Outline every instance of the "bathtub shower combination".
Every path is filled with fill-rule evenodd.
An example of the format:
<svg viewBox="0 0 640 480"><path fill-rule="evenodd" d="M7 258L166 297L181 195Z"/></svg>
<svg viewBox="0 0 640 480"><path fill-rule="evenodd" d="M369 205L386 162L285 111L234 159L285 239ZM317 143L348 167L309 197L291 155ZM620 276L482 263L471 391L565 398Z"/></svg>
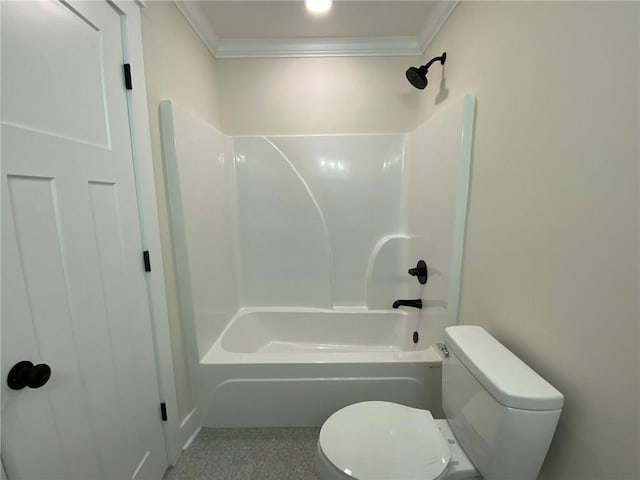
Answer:
<svg viewBox="0 0 640 480"><path fill-rule="evenodd" d="M403 134L228 137L169 100L161 104L162 134L185 342L190 358L193 389L192 412L204 427L263 426L319 426L337 409L358 401L387 400L440 413L441 358L436 345L443 340L444 328L456 323L468 192L475 99L466 95L411 132ZM427 263L428 280L424 285L408 272L420 259ZM399 300L421 300L421 308L392 305Z"/></svg>

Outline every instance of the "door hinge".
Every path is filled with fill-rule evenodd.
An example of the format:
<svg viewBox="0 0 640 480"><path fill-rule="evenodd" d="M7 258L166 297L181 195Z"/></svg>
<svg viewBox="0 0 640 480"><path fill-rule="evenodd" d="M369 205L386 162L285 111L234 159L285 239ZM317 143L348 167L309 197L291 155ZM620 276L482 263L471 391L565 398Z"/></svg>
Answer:
<svg viewBox="0 0 640 480"><path fill-rule="evenodd" d="M145 272L151 272L150 256L149 251L145 251L147 250L143 251L143 258L144 268Z"/></svg>
<svg viewBox="0 0 640 480"><path fill-rule="evenodd" d="M124 74L125 86L127 90L132 90L132 85L131 68L129 63L123 65L124 69Z"/></svg>
<svg viewBox="0 0 640 480"><path fill-rule="evenodd" d="M164 402L160 404L161 415L162 421L167 421L168 417L167 418L166 402L165 404Z"/></svg>

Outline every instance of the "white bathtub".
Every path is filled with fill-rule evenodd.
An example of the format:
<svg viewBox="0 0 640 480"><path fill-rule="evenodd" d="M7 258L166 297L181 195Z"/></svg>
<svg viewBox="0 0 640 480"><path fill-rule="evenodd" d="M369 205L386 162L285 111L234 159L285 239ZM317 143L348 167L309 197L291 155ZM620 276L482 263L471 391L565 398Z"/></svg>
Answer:
<svg viewBox="0 0 640 480"><path fill-rule="evenodd" d="M202 407L202 424L209 427L290 426L319 426L336 410L352 403L368 400L392 401L415 407L429 408L437 417L440 413L441 357L428 339L412 342L417 319L403 311L368 311L364 309L327 310L303 308L246 308L239 311L200 362L197 385Z"/></svg>

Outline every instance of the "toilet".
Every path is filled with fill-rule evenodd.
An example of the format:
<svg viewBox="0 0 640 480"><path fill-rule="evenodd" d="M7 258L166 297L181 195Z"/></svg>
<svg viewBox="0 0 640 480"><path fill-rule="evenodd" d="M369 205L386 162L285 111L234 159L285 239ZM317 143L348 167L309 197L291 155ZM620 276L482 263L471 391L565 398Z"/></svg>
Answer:
<svg viewBox="0 0 640 480"><path fill-rule="evenodd" d="M442 370L442 403L446 419L434 419L429 411L384 401L370 401L353 404L338 410L326 420L320 431L316 457L321 480L464 480L475 479L532 480L536 479L555 431L564 401L563 395L495 339L480 326L451 326L445 330L445 346Z"/></svg>

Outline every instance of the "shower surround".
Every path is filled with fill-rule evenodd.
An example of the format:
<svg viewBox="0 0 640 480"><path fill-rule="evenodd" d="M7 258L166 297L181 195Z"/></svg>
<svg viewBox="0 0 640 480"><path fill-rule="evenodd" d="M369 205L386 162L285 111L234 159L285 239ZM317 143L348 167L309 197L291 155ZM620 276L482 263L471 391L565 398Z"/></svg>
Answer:
<svg viewBox="0 0 640 480"><path fill-rule="evenodd" d="M365 281L369 259L377 241L383 237L402 230L402 201L401 194L404 141L403 135L344 135L340 136L243 137L233 139L236 164L241 284L244 304L248 306L305 306L327 308L365 305Z"/></svg>
<svg viewBox="0 0 640 480"><path fill-rule="evenodd" d="M444 328L456 323L470 164L470 153L475 100L468 95L409 133L369 135L258 136L229 137L171 102L161 103L163 142L182 312L200 423L205 426L318 426L337 408L362 400L389 400L439 412L440 358L434 345L442 340ZM406 272L423 258L429 267L429 281L423 286ZM423 309L391 309L393 301L397 299L422 298Z"/></svg>

